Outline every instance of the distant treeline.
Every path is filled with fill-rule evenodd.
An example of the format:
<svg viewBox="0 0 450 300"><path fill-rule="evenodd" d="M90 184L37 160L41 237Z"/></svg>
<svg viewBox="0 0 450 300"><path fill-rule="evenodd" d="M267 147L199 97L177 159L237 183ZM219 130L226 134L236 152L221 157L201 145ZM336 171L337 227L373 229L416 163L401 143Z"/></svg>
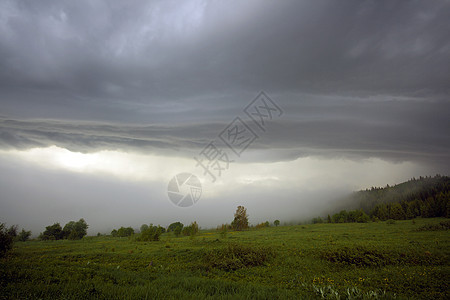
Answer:
<svg viewBox="0 0 450 300"><path fill-rule="evenodd" d="M355 210L349 211L343 210L333 215L332 216L328 215L327 220L328 223L366 223L370 221L370 217L362 210ZM319 217L312 220L313 223L323 223L324 221Z"/></svg>
<svg viewBox="0 0 450 300"><path fill-rule="evenodd" d="M354 193L350 198L350 203L355 203L359 209L348 212L344 210L332 216L328 216L328 222L338 223L341 222L366 222L370 219L375 220L385 220L392 219L397 220L412 219L416 217L450 217L450 177L446 176L436 175L436 176L413 178L406 182L393 186L388 185L383 188L375 187ZM319 218L314 218L313 223L324 222Z"/></svg>

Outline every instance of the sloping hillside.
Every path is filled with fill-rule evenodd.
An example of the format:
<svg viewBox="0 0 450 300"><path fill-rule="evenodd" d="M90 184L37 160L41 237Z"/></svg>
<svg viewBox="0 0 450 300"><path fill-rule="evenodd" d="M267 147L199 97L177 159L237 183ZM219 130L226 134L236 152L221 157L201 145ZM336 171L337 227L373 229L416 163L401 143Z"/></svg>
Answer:
<svg viewBox="0 0 450 300"><path fill-rule="evenodd" d="M414 178L406 182L393 186L387 186L383 188L373 188L362 191L356 192L350 197L350 202L353 203L372 217L377 217L382 220L387 219L407 219L419 216L426 217L450 217L450 211L449 203L450 195L450 177L437 175L433 177L426 177Z"/></svg>

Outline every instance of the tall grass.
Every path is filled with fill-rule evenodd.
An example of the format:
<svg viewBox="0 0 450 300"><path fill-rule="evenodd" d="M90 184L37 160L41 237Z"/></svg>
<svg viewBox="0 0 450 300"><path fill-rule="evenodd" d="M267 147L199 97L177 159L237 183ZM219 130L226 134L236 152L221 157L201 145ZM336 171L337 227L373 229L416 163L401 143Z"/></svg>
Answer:
<svg viewBox="0 0 450 300"><path fill-rule="evenodd" d="M450 271L450 238L447 230L416 231L417 228L439 226L446 219L417 219L415 225L410 221L396 221L394 225L383 222L359 224L322 224L272 227L239 232L229 231L224 235L217 231L200 231L195 239L162 234L159 241L139 242L129 238L90 237L77 241L38 241L18 242L7 257L0 259L0 299L214 299L367 299L412 298L449 299L448 278Z"/></svg>

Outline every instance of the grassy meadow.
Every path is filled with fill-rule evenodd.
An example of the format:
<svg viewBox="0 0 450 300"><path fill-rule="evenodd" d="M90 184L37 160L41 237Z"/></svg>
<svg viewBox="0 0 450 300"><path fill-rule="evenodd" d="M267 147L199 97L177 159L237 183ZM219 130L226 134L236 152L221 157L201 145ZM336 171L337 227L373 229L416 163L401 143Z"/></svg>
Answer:
<svg viewBox="0 0 450 300"><path fill-rule="evenodd" d="M132 238L86 237L81 240L37 241L17 242L8 256L0 260L0 299L207 299L211 298L228 299L322 299L416 299L450 299L450 236L448 230L431 225L425 230L416 230L430 224L448 223L448 219L434 218L391 222L334 224L316 224L273 227L240 231L219 232L215 230L201 230L196 237L176 237L171 233L162 234L160 242L137 242Z"/></svg>

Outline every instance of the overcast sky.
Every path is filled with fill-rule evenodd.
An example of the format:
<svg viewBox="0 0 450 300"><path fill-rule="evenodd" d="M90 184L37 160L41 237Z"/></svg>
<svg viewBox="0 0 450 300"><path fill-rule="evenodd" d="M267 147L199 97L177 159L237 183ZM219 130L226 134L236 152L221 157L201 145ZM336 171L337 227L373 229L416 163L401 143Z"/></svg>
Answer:
<svg viewBox="0 0 450 300"><path fill-rule="evenodd" d="M1 1L0 5L0 221L31 229L36 235L47 225L85 218L90 225L89 233L106 232L123 225L137 227L144 223L167 225L176 221L189 223L195 220L204 228L232 221L237 204L247 207L251 222L303 220L328 212L339 197L357 189L399 183L412 177L450 173L450 1L32 1ZM214 182L194 160L210 141L220 141L219 135L238 116L258 136L239 157L229 151L230 164ZM181 208L170 202L167 193L168 181L182 171L196 174L204 188L200 199L193 207ZM281 110L261 129L245 114L244 109L263 90ZM223 151L230 150L222 143Z"/></svg>

